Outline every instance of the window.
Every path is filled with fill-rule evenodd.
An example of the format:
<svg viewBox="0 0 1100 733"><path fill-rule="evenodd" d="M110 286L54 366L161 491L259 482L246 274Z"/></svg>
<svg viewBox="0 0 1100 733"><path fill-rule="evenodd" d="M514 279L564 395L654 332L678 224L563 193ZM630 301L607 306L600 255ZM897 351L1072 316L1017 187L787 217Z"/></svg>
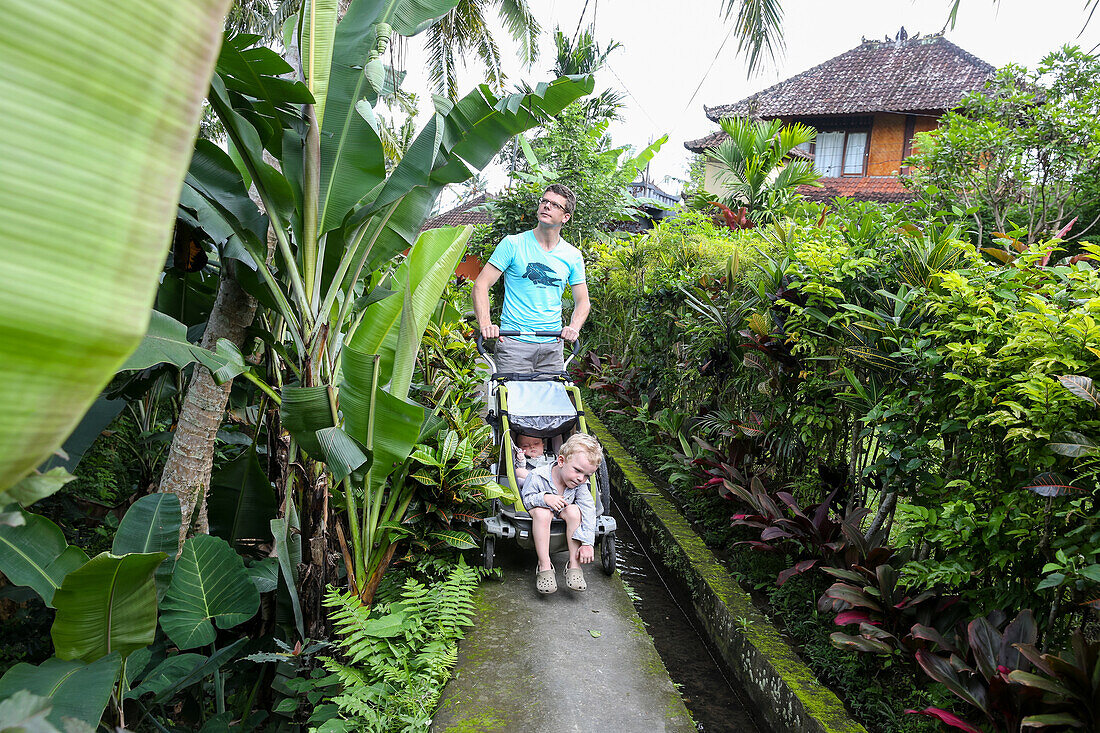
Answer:
<svg viewBox="0 0 1100 733"><path fill-rule="evenodd" d="M824 177L838 177L844 175L861 176L865 174L865 169L869 132L865 130L840 131L818 132L813 149L815 170Z"/></svg>

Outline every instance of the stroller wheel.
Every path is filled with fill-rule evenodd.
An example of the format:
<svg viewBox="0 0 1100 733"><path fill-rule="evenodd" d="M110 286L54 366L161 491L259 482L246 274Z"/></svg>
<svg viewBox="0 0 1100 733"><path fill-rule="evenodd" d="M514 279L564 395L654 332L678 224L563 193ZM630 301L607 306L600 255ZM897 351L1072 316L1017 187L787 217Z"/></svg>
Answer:
<svg viewBox="0 0 1100 733"><path fill-rule="evenodd" d="M483 540L483 567L487 570L493 570L495 547L495 537L492 535L486 535Z"/></svg>
<svg viewBox="0 0 1100 733"><path fill-rule="evenodd" d="M601 562L602 568L605 574L609 576L614 574L616 567L616 547L615 532L611 532L603 537L600 548Z"/></svg>

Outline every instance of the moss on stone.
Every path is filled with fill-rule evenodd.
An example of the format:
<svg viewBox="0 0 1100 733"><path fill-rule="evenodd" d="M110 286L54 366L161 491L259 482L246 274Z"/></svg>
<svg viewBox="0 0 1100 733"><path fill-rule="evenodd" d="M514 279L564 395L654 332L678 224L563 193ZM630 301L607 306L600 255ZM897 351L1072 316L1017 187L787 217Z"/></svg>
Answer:
<svg viewBox="0 0 1100 733"><path fill-rule="evenodd" d="M587 422L610 456L612 483L622 493L665 564L683 577L691 588L696 605L709 608L708 630L719 649L731 653L735 646L745 661L754 657L754 667L765 676L759 678L737 658L725 659L745 687L755 689L759 696L773 701L777 721L784 720L789 724L800 718L807 729L833 733L867 733L862 725L850 719L836 695L822 685L810 669L801 661L776 629L755 607L747 593L741 589L663 491L654 485L596 417L590 416ZM735 628L721 619L731 620L743 616L751 621L746 628ZM714 628L728 628L735 639L714 638Z"/></svg>
<svg viewBox="0 0 1100 733"><path fill-rule="evenodd" d="M488 733L494 731L503 731L508 722L507 718L503 717L498 711L483 709L479 715L455 722L444 729L445 733Z"/></svg>

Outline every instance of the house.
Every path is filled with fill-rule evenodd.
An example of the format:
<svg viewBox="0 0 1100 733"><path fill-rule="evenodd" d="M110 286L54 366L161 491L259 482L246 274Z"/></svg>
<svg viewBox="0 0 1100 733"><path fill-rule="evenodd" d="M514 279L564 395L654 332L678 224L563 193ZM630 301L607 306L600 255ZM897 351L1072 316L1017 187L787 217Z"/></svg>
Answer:
<svg viewBox="0 0 1100 733"><path fill-rule="evenodd" d="M443 227L454 226L485 224L490 223L490 215L484 207L492 198L488 193L481 193L476 197L446 212L427 219L421 227L421 231Z"/></svg>
<svg viewBox="0 0 1100 733"><path fill-rule="evenodd" d="M901 162L911 154L914 134L934 129L943 113L958 106L965 94L981 89L996 69L946 39L942 34L908 37L903 27L893 40L863 40L858 47L733 104L704 107L707 118L716 122L725 117L744 116L804 123L818 130L816 141L797 154L813 160L824 187L801 186L799 192L816 201L843 195L858 200L899 201L913 198L897 177L907 172ZM727 137L721 130L684 145L697 154L716 147ZM716 193L722 190L716 164L707 161L705 188Z"/></svg>

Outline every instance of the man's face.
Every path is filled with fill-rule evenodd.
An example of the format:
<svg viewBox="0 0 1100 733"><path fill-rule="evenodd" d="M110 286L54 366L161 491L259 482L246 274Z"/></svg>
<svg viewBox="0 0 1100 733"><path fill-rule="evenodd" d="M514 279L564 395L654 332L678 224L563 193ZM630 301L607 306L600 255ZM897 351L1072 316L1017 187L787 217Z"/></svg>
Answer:
<svg viewBox="0 0 1100 733"><path fill-rule="evenodd" d="M537 217L540 222L552 226L559 226L569 221L572 215L568 211L568 202L565 197L555 193L548 191L543 193L537 208Z"/></svg>
<svg viewBox="0 0 1100 733"><path fill-rule="evenodd" d="M517 438L517 445L527 458L536 458L544 455L544 444L542 439L532 436L522 435Z"/></svg>

